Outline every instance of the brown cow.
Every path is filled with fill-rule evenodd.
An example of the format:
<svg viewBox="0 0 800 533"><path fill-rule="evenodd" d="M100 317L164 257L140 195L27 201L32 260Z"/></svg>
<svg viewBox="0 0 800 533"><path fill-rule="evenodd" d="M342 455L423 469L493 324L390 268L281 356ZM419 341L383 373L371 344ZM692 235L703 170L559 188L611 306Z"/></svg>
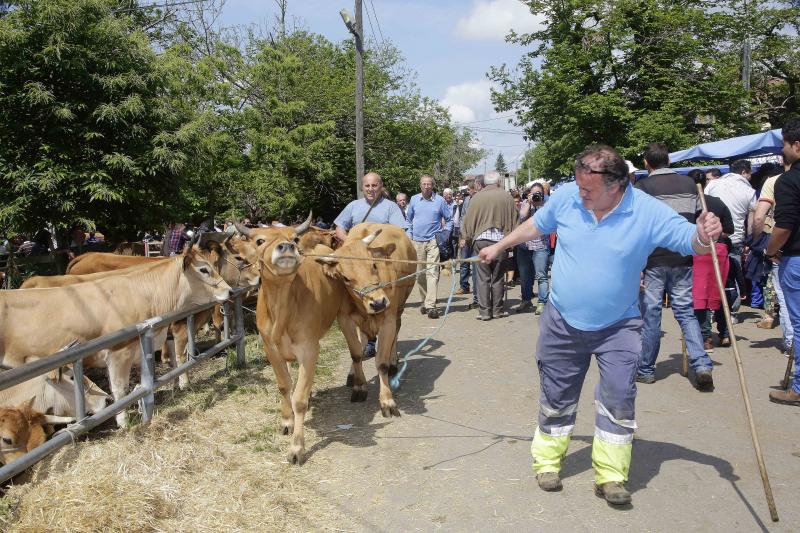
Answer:
<svg viewBox="0 0 800 533"><path fill-rule="evenodd" d="M224 302L228 297L230 288L210 263L189 248L183 255L152 263L127 273L65 287L8 291L0 291L0 363L15 368L30 360L55 352L66 343L74 341L84 342L151 318L174 312L181 308L201 304L213 299ZM85 361L86 366L107 367L113 396L117 400L123 396L128 387L131 366L139 352L139 340L135 339L88 357ZM166 328L156 331L156 345L166 337ZM116 419L124 427L126 419L125 413L120 413Z"/></svg>
<svg viewBox="0 0 800 533"><path fill-rule="evenodd" d="M118 270L146 263L152 263L168 259L163 257L125 256L109 253L95 252L91 252L78 256L69 263L66 270L66 274L77 275Z"/></svg>
<svg viewBox="0 0 800 533"><path fill-rule="evenodd" d="M368 338L377 338L377 352L375 361L380 383L379 401L383 417L400 416L389 385L389 367L396 362L396 343L405 303L413 288L415 281L413 277L383 288L382 292L391 302L382 313L377 314L370 308L372 304L368 294L366 298L354 290L365 286L349 282L366 276L364 270L371 268L377 272L377 277L385 283L415 273L417 266L412 263L394 263L379 261L372 263L336 258L349 255L343 250L350 250L355 243L368 242L368 251L374 257L388 258L413 261L417 259L412 243L401 228L390 224L362 223L351 228L341 248L328 257L317 259L327 263L326 273L342 281L347 285L349 297L343 303L337 320L347 341L353 363L353 390L350 401L364 401L367 397L366 379L363 371L362 362L363 345ZM371 235L377 235L373 240L369 240Z"/></svg>
<svg viewBox="0 0 800 533"><path fill-rule="evenodd" d="M303 259L298 252L297 241L309 227L305 224L294 228L274 228L251 233L248 228L238 228L243 233L261 241L261 285L258 296L256 321L264 343L266 355L275 373L279 390L282 396L281 405L283 434L293 434L287 460L294 464L301 464L305 458L304 421L320 348L320 341L327 332L339 312L343 300L347 297L345 283L325 273L331 266ZM366 261L367 266L355 273L355 277L346 281L354 286L365 286L378 283L376 266ZM381 313L390 303L382 291L378 290L369 294L366 306L372 313ZM367 242L355 241L339 250L342 255L371 258ZM295 360L299 366L298 380L293 393L288 364ZM331 248L319 246L314 250L332 254Z"/></svg>
<svg viewBox="0 0 800 533"><path fill-rule="evenodd" d="M75 383L70 371L63 371L59 369L48 374L37 376L29 380L0 391L0 406L7 407L13 407L29 399L34 400L31 406L34 410L47 414L76 417L75 392ZM84 401L87 414L92 414L104 409L112 397L84 375Z"/></svg>
<svg viewBox="0 0 800 533"><path fill-rule="evenodd" d="M0 407L0 463L7 464L44 443L52 432L51 425L60 424L65 424L73 422L74 418L45 415L32 409L33 398L29 401L24 402L17 407Z"/></svg>
<svg viewBox="0 0 800 533"><path fill-rule="evenodd" d="M252 287L257 285L260 279L256 266L258 258L256 247L252 241L231 235L220 233L204 233L195 247L195 251L212 263L226 282L232 287ZM125 272L143 265L165 260L169 258L151 258L139 256L123 256L105 253L92 253L77 257L70 265L74 265L73 271L84 272L79 275L53 276L35 276L26 281L21 288L27 288L61 286L93 280L108 276L110 272L118 273ZM171 324L170 328L173 334L176 359L170 357L173 366L185 363L187 359L188 332L186 319ZM214 311L210 309L194 315L194 334L208 321ZM179 389L185 389L189 383L189 373L182 373L178 379ZM81 257L87 257L83 262L77 262ZM166 344L161 353L166 356ZM219 326L221 319L215 321L215 325Z"/></svg>

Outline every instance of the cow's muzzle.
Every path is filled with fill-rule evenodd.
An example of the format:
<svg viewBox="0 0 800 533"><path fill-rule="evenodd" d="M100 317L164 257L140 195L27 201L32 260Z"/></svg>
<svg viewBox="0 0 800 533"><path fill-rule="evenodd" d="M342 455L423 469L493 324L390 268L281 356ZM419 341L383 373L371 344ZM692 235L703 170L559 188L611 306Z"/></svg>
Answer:
<svg viewBox="0 0 800 533"><path fill-rule="evenodd" d="M370 312L375 314L379 313L383 311L388 307L389 303L389 299L385 296L381 298L373 300L369 302L369 308Z"/></svg>
<svg viewBox="0 0 800 533"><path fill-rule="evenodd" d="M285 241L277 244L273 250L271 260L272 264L280 270L294 270L299 265L299 256L297 248L295 244L289 241Z"/></svg>

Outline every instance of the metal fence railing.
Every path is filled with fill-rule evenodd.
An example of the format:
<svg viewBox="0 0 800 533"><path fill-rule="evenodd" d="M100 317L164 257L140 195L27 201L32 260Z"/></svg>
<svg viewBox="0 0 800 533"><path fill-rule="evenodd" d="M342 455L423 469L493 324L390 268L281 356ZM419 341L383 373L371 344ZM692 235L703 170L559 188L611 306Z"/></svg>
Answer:
<svg viewBox="0 0 800 533"><path fill-rule="evenodd" d="M231 289L231 299L224 304L223 340L194 357L194 336L193 319L195 314L216 306L216 301L172 313L166 316L152 318L82 344L63 350L52 355L0 373L0 391L69 364L73 364L76 406L76 422L56 433L44 444L0 468L0 483L8 480L62 447L139 401L143 422L148 423L153 416L155 391L189 370L201 361L235 344L237 365L245 366L245 337L242 304L242 298L247 289ZM141 382L128 394L91 416L87 416L85 410L83 379L83 359L103 349L139 337L141 348ZM159 377L155 377L155 349L154 342L155 330L186 318L189 338L187 349L190 355L187 362ZM231 306L235 320L235 333L231 334Z"/></svg>

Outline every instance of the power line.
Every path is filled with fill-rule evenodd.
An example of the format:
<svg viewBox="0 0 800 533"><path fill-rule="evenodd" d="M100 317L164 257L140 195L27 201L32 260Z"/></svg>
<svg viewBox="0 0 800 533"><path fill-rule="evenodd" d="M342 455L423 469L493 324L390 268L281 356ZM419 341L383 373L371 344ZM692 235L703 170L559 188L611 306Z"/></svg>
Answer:
<svg viewBox="0 0 800 533"><path fill-rule="evenodd" d="M374 29L368 6L364 6L367 7L366 12L370 28L371 34L376 41L377 41L377 36Z"/></svg>
<svg viewBox="0 0 800 533"><path fill-rule="evenodd" d="M525 135L525 132L521 130L506 130L500 129L484 128L466 127L464 128L472 131L484 133L500 134L517 135Z"/></svg>
<svg viewBox="0 0 800 533"><path fill-rule="evenodd" d="M371 6L380 35L381 40L385 45L385 39L383 35L381 26L379 21L378 16L376 11L372 0L369 0L369 3Z"/></svg>
<svg viewBox="0 0 800 533"><path fill-rule="evenodd" d="M495 117L487 119L479 120L464 122L454 122L454 124L463 125L479 123L488 122L502 119L511 118L516 115L512 113L513 114L502 115Z"/></svg>

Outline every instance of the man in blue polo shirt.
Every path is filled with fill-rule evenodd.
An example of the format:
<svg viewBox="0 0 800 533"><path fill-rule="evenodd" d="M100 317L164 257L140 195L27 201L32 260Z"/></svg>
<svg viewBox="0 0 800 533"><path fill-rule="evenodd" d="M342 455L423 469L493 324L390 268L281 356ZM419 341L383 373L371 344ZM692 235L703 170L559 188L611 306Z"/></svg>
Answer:
<svg viewBox="0 0 800 533"><path fill-rule="evenodd" d="M381 176L375 172L369 172L362 179L362 190L364 197L350 202L334 221L336 226L335 235L339 241L344 242L350 229L354 226L363 222L384 223L404 227L405 221L403 213L398 205L385 197L383 184ZM369 339L363 350L364 359L376 356L375 339Z"/></svg>
<svg viewBox="0 0 800 533"><path fill-rule="evenodd" d="M370 172L364 176L362 183L363 198L355 200L349 203L334 221L336 225L335 233L337 238L342 242L346 239L347 233L352 227L363 222L386 223L404 227L405 220L399 206L384 196L382 177L377 172Z"/></svg>
<svg viewBox="0 0 800 533"><path fill-rule="evenodd" d="M431 176L422 176L420 183L421 193L414 195L409 204L406 215L406 230L414 245L418 260L423 260L431 263L440 261L439 249L435 236L444 229L449 234L452 230L452 209L441 196L434 193L435 183ZM436 306L439 271L438 267L429 269L424 265L418 265L417 281L423 301L421 312L434 320L439 317L439 312Z"/></svg>
<svg viewBox="0 0 800 533"><path fill-rule="evenodd" d="M712 213L702 213L694 226L664 203L629 185L627 165L612 147L599 145L588 148L577 157L575 165L576 182L560 187L530 221L521 225L498 243L480 251L481 260L490 261L503 250L545 234L557 233L559 239L551 277L552 285L548 301L540 320L537 354L541 388L539 422L532 444L533 466L540 488L549 492L562 489L559 474L575 423L578 400L592 354L596 354L601 380L595 392L596 415L592 459L595 472L595 493L614 505L628 505L632 498L623 485L628 478L635 420L636 372L642 345L642 321L638 307L640 275L654 249L660 246L685 255L710 253L710 241L721 234L721 223Z"/></svg>

